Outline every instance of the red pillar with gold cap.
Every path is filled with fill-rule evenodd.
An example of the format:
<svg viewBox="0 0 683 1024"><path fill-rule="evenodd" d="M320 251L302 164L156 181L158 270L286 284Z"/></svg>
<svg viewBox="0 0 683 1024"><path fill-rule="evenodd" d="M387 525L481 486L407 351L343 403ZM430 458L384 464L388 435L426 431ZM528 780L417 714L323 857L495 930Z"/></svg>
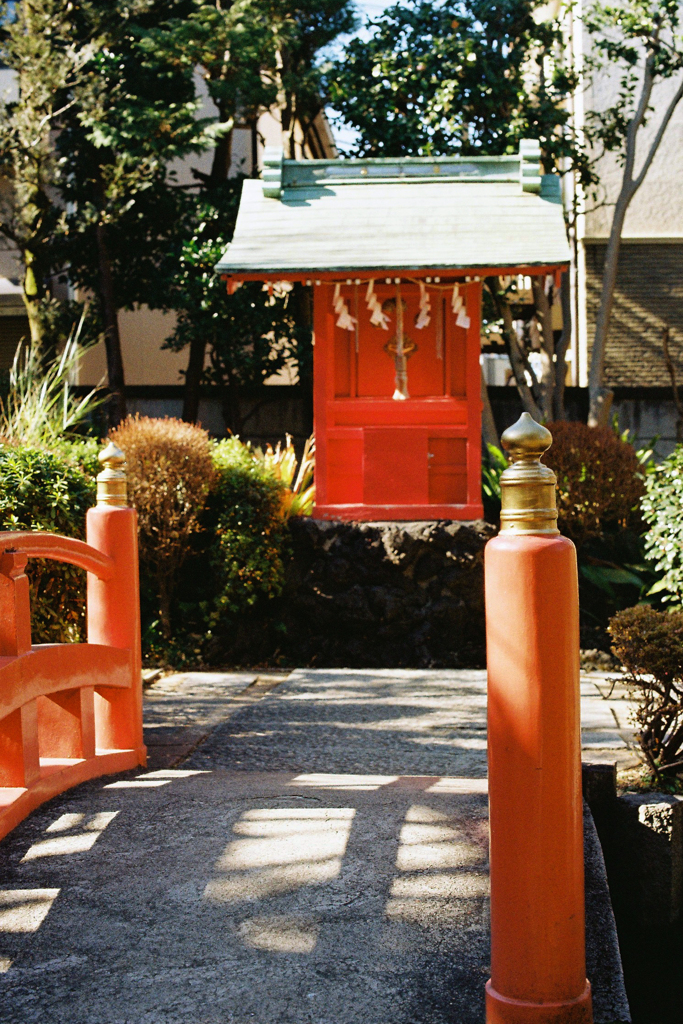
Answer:
<svg viewBox="0 0 683 1024"><path fill-rule="evenodd" d="M491 860L491 978L486 987L486 1024L591 1024L591 994L585 968L584 881L580 741L578 585L575 547L557 529L554 473L539 460L552 443L551 433L526 413L501 437L512 463L501 477L502 505L500 534L487 545L485 559L488 684L488 724Z"/></svg>

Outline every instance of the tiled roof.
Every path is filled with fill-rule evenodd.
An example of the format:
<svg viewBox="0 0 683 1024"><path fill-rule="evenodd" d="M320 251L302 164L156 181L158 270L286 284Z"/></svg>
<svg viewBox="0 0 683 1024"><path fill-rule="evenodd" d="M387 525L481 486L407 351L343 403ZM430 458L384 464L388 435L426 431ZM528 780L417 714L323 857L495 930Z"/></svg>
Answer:
<svg viewBox="0 0 683 1024"><path fill-rule="evenodd" d="M537 147L519 156L471 158L278 161L271 157L264 169L263 180L245 180L233 241L216 267L225 274L372 270L519 267L568 263L569 252L557 179L548 175L541 180Z"/></svg>

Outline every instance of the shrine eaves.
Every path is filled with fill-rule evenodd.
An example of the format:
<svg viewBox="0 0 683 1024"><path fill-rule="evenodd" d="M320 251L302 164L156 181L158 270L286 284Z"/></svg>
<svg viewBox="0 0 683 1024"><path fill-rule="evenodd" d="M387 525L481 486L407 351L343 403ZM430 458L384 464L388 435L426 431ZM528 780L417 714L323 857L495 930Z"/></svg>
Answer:
<svg viewBox="0 0 683 1024"><path fill-rule="evenodd" d="M366 520L469 519L481 516L480 476L481 422L480 371L481 279L490 274L560 275L570 258L557 176L541 175L538 143L524 141L517 156L284 161L281 151L266 150L262 180L245 180L233 239L216 268L227 280L229 292L252 279L282 294L299 282L312 287L314 303L314 414L317 451L315 512L318 517Z"/></svg>

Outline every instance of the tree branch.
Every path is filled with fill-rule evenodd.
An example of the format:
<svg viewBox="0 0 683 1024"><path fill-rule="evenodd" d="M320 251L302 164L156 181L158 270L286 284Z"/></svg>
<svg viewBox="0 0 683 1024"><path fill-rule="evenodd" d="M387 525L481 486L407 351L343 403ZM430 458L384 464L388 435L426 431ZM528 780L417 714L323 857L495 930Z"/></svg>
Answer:
<svg viewBox="0 0 683 1024"><path fill-rule="evenodd" d="M683 97L683 79L676 93L672 99L664 115L640 173L633 183L633 195L642 183L658 149L665 131L678 104Z"/></svg>

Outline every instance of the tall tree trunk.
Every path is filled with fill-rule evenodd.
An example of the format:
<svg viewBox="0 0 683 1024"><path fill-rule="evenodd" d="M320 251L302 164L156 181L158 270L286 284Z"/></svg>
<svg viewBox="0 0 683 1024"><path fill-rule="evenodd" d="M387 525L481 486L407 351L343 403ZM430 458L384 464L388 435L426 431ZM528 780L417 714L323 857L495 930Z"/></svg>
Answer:
<svg viewBox="0 0 683 1024"><path fill-rule="evenodd" d="M251 172L250 176L253 178L259 178L260 172L258 158L258 142L259 138L258 125L258 118L251 120L250 127L251 161Z"/></svg>
<svg viewBox="0 0 683 1024"><path fill-rule="evenodd" d="M44 296L44 288L40 274L36 272L36 261L33 253L25 250L22 255L25 267L23 286L23 298L29 324L30 338L31 345L39 349L43 348L44 334L42 318L40 314L40 304Z"/></svg>
<svg viewBox="0 0 683 1024"><path fill-rule="evenodd" d="M553 400L553 420L558 421L567 419L564 402L566 375L566 357L571 337L571 300L569 274L567 270L561 275L560 296L562 315L562 332L555 349L555 386Z"/></svg>
<svg viewBox="0 0 683 1024"><path fill-rule="evenodd" d="M295 319L296 323L306 330L312 338L313 328L313 297L311 287L300 283L295 283L289 300L293 305ZM298 367L298 382L303 391L305 429L309 435L313 433L314 426L313 409L313 364L311 358L307 365L300 361Z"/></svg>
<svg viewBox="0 0 683 1024"><path fill-rule="evenodd" d="M191 341L184 385L182 419L187 422L195 423L198 417L200 397L200 390L204 369L207 339L194 337ZM218 187L228 179L232 157L232 142L233 130L218 138L214 152L210 174L206 183L209 189ZM221 105L218 110L221 122L226 122L230 119L227 108Z"/></svg>
<svg viewBox="0 0 683 1024"><path fill-rule="evenodd" d="M499 318L503 321L502 334L506 345L517 387L524 411L528 412L538 422L542 422L543 414L537 400L537 396L527 382L526 377L526 371L531 376L532 386L535 379L533 371L519 345L512 321L512 313L508 302L504 295L499 276L486 277L486 283L494 303Z"/></svg>
<svg viewBox="0 0 683 1024"><path fill-rule="evenodd" d="M231 381L226 381L221 388L221 409L226 429L234 436L240 436L242 430L243 424L240 414L239 388L235 386Z"/></svg>
<svg viewBox="0 0 683 1024"><path fill-rule="evenodd" d="M204 370L206 347L206 338L194 336L191 340L188 364L185 376L185 384L183 396L183 403L182 418L185 422L196 423L198 418L200 395L200 388Z"/></svg>
<svg viewBox="0 0 683 1024"><path fill-rule="evenodd" d="M604 373L606 350L618 269L618 263L622 232L628 207L647 174L674 111L683 96L683 80L666 108L640 171L634 176L638 134L648 112L656 70L656 61L660 46L658 26L648 42L642 86L636 110L627 127L625 157L620 191L614 207L613 219L605 257L600 303L596 320L589 378L589 404L588 425L593 426L607 426L613 395L612 391L604 387Z"/></svg>
<svg viewBox="0 0 683 1024"><path fill-rule="evenodd" d="M107 366L108 384L111 396L108 405L108 415L110 427L116 427L126 416L125 379L118 320L118 313L115 296L112 269L106 234L106 227L100 214L96 230L99 282L99 296L102 309Z"/></svg>
<svg viewBox="0 0 683 1024"><path fill-rule="evenodd" d="M229 175L232 158L232 149L233 129L217 138L216 146L214 152L209 180L210 187L214 187L226 181ZM219 107L219 117L221 122L225 123L230 120L227 108L222 103Z"/></svg>
<svg viewBox="0 0 683 1024"><path fill-rule="evenodd" d="M542 338L541 357L542 370L540 384L541 398L540 403L543 420L547 422L552 419L554 406L553 399L555 383L554 350L554 336L552 326L552 308L547 295L545 277L532 276L532 289L537 316L540 321Z"/></svg>
<svg viewBox="0 0 683 1024"><path fill-rule="evenodd" d="M612 224L604 262L600 306L597 314L588 385L589 389L589 403L588 426L604 426L608 424L613 397L613 391L603 386L606 348L618 268L618 263L623 225L630 200L629 189L623 185L615 207Z"/></svg>
<svg viewBox="0 0 683 1024"><path fill-rule="evenodd" d="M481 388L482 410L482 440L484 448L487 450L489 445L500 448L500 441L492 410L488 389L484 374L484 368L482 365L481 370Z"/></svg>

